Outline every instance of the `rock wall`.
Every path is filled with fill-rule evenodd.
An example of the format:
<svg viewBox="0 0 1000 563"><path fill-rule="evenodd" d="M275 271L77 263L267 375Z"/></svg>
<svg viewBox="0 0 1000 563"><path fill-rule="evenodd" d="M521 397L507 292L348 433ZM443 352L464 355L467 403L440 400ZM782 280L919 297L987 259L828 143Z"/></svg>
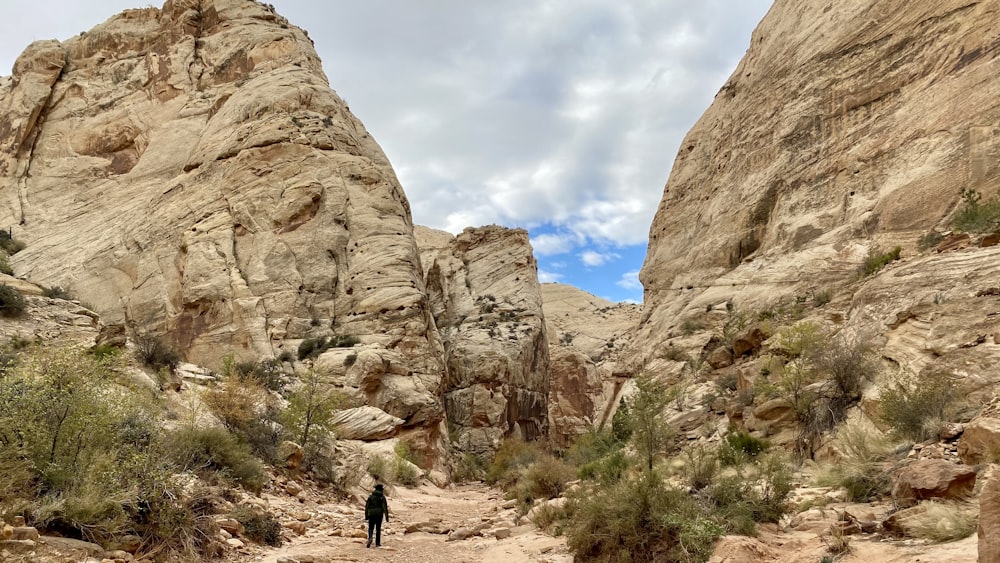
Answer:
<svg viewBox="0 0 1000 563"><path fill-rule="evenodd" d="M996 251L971 246L941 254L919 255L917 239L933 230L946 231L963 189L972 188L990 197L1000 185L1000 103L995 69L1000 46L994 27L999 8L993 3L957 1L852 0L838 3L778 0L754 33L749 50L711 106L682 142L651 229L649 251L640 276L646 290L643 316L634 347L637 365L647 363L682 324L727 301L741 310L767 309L780 300L800 300L829 289L840 312L829 319L852 330L874 332L886 343L886 355L919 371L941 361L943 347L955 353L952 364L959 365L959 354L978 354L984 366L996 360L996 317L988 314L996 298L982 292L997 273ZM871 249L902 246L903 261L866 280L858 280L857 267Z"/></svg>
<svg viewBox="0 0 1000 563"><path fill-rule="evenodd" d="M433 394L443 373L442 352L427 305L407 200L382 150L329 85L309 37L265 5L249 0L169 0L161 7L127 11L68 41L39 41L27 48L0 86L0 220L28 245L12 262L17 273L47 285L60 285L94 306L109 323L125 323L136 332L164 333L192 361L215 367L227 350L245 358L274 355L288 341L321 332L356 335L376 347L380 365L397 362L407 366L400 375L372 364L376 372L416 378ZM433 403L388 410L407 421Z"/></svg>
<svg viewBox="0 0 1000 563"><path fill-rule="evenodd" d="M641 309L639 305L610 302L566 284L548 283L540 286L550 355L549 402L550 442L557 447L568 447L574 437L610 423L630 373L624 370L621 356L628 346L637 324Z"/></svg>
<svg viewBox="0 0 1000 563"><path fill-rule="evenodd" d="M505 437L513 435L527 440L548 435L549 351L536 264L526 230L490 227L468 228L457 236L418 227L416 233L422 255L430 306L444 345L446 370L442 393L452 443L461 451L476 454L491 454Z"/></svg>

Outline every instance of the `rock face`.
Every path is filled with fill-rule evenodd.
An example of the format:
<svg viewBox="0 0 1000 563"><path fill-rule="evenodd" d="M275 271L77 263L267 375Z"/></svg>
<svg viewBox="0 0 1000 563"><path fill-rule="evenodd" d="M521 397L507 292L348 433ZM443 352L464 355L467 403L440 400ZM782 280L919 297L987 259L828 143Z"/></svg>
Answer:
<svg viewBox="0 0 1000 563"><path fill-rule="evenodd" d="M265 5L248 0L170 0L160 9L129 10L67 42L43 41L30 45L16 62L12 76L0 81L0 220L29 246L12 260L17 273L48 285L61 285L96 306L108 323L127 323L134 331L163 333L192 361L215 366L224 349L248 358L274 354L283 342L323 329L366 337L407 361L413 374L440 374L442 366L425 300L407 200L382 150L329 86L309 37Z"/></svg>
<svg viewBox="0 0 1000 563"><path fill-rule="evenodd" d="M619 402L626 378L631 375L622 371L621 353L626 349L637 324L640 309L638 305L610 302L568 285L550 283L540 286L549 343L550 364L549 415L551 442L558 447L568 446L573 437L609 422Z"/></svg>
<svg viewBox="0 0 1000 563"><path fill-rule="evenodd" d="M431 311L444 343L446 370L442 391L451 440L462 451L477 454L490 454L509 434L530 440L547 434L549 351L535 260L525 230L491 227L469 228L456 237L431 229L418 228L416 234L421 251Z"/></svg>
<svg viewBox="0 0 1000 563"><path fill-rule="evenodd" d="M909 369L960 366L973 355L976 366L994 364L998 354L992 339L976 351L960 347L996 330L995 320L985 314L996 298L976 295L1000 273L996 248L968 248L916 258L918 238L934 229L946 230L964 187L993 196L999 183L1000 103L996 95L994 7L985 3L860 0L827 4L797 0L778 0L754 33L748 53L682 144L650 232L649 251L640 276L646 290L643 317L635 348L639 361L649 361L660 341L683 323L728 298L740 309L765 309L781 299L805 298L832 288L834 301L847 299L849 324L887 334L887 355ZM904 264L891 266L860 288L854 285L858 266L870 249L898 246L903 248Z"/></svg>

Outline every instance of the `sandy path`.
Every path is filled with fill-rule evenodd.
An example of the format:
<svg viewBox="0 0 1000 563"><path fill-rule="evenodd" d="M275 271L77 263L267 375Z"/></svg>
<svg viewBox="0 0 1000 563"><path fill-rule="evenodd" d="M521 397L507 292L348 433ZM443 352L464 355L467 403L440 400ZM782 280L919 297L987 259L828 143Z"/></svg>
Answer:
<svg viewBox="0 0 1000 563"><path fill-rule="evenodd" d="M283 558L333 563L367 561L434 563L525 563L530 562L569 563L573 559L568 555L563 538L554 538L540 533L530 525L514 526L515 512L504 508L501 493L483 485L464 485L441 489L427 485L412 489L397 487L387 493L391 517L382 530L382 548L365 548L366 526L360 501L354 506L341 503L321 504L307 508L316 513L336 516L335 523L315 527L278 549L246 556L239 559L258 563L276 563ZM468 528L480 524L489 524L483 535L459 541L448 541L448 535L422 532L405 533L406 526L439 518L444 529ZM511 537L497 541L492 532L497 529L511 529Z"/></svg>

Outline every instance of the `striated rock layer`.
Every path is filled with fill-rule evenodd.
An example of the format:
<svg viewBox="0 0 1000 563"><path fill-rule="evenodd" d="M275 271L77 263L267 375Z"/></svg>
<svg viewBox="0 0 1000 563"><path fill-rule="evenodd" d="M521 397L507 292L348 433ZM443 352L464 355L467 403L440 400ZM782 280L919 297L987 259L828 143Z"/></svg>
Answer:
<svg viewBox="0 0 1000 563"><path fill-rule="evenodd" d="M410 427L437 428L445 416L438 390L444 373L443 352L426 299L408 203L384 153L329 85L309 37L265 5L249 0L169 0L161 7L127 11L68 41L41 41L30 45L16 62L11 77L0 79L0 220L28 245L11 260L18 274L47 285L60 285L97 308L108 323L127 325L132 333L161 333L192 362L217 368L226 353L249 359L269 357L306 336L353 335L366 346L356 359L367 402Z"/></svg>
<svg viewBox="0 0 1000 563"><path fill-rule="evenodd" d="M446 374L442 389L451 440L461 451L477 454L491 454L506 436L534 439L548 435L549 352L536 264L526 230L490 226L479 228L468 228L458 236L419 227L416 233L421 251L431 309L445 347Z"/></svg>
<svg viewBox="0 0 1000 563"><path fill-rule="evenodd" d="M60 285L98 308L108 323L124 322L138 332L163 332L192 361L215 366L226 349L248 358L273 354L285 339L301 338L319 327L372 340L405 358L411 372L439 377L441 355L425 300L408 204L384 153L330 87L309 37L266 5L248 0L168 0L161 9L128 10L76 38L32 43L15 63L12 76L0 80L0 220L29 245L12 260L18 273L45 284Z"/></svg>
<svg viewBox="0 0 1000 563"><path fill-rule="evenodd" d="M831 289L835 301L847 305L845 319L854 329L886 334L887 355L915 372L942 361L941 350L996 359L996 319L982 308L996 297L977 297L999 273L994 251L970 248L911 261L921 234L947 230L963 189L971 188L991 197L1000 185L1000 107L996 76L999 42L994 27L1000 7L990 2L871 0L824 3L801 0L777 0L755 32L746 56L682 144L650 232L649 251L640 276L646 290L643 317L636 341L637 362L647 362L665 337L677 334L677 326L728 300L741 310L763 310L782 299L803 298ZM902 246L905 266L892 266L871 281L856 285L857 267L871 249ZM965 343L982 344L986 344L971 353Z"/></svg>

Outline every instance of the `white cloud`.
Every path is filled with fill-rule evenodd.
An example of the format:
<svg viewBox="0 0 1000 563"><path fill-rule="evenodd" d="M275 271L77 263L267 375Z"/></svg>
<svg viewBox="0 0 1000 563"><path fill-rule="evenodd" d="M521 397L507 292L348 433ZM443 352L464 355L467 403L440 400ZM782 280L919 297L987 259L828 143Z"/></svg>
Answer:
<svg viewBox="0 0 1000 563"><path fill-rule="evenodd" d="M540 283L553 283L558 282L564 278L563 274L556 273L542 270L538 270L538 278Z"/></svg>
<svg viewBox="0 0 1000 563"><path fill-rule="evenodd" d="M590 267L597 267L605 264L620 257L620 255L612 253L600 253L592 250L588 250L580 254L580 258L584 265Z"/></svg>
<svg viewBox="0 0 1000 563"><path fill-rule="evenodd" d="M621 279L615 284L627 290L636 290L641 291L643 287L639 280L639 270L627 272L621 276Z"/></svg>
<svg viewBox="0 0 1000 563"><path fill-rule="evenodd" d="M553 234L547 233L531 237L530 241L535 255L538 256L546 256L566 253L571 251L581 242L578 236L570 234Z"/></svg>

